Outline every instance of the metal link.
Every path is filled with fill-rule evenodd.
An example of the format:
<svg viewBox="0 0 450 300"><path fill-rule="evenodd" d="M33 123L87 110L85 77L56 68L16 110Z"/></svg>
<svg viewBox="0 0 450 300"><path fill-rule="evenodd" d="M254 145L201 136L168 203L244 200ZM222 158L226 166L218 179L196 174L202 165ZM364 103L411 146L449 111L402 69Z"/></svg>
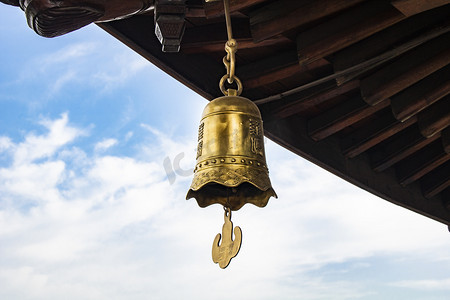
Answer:
<svg viewBox="0 0 450 300"><path fill-rule="evenodd" d="M223 59L224 64L227 72L221 79L219 83L220 89L225 96L229 95L228 89L225 88L225 80L230 84L236 83L237 87L236 94L239 96L242 92L243 88L242 83L239 79L235 74L236 57L237 47L238 47L237 42L232 36L232 30L230 13L229 6L229 0L224 0L224 5L226 21L227 28L228 40L225 45L225 50L227 54Z"/></svg>
<svg viewBox="0 0 450 300"><path fill-rule="evenodd" d="M228 207L224 206L223 209L224 209L225 217L228 217L230 220L231 216L231 209Z"/></svg>
<svg viewBox="0 0 450 300"><path fill-rule="evenodd" d="M220 81L219 84L220 89L225 96L229 96L229 92L228 89L225 88L225 82L228 78L228 76L227 74L223 76ZM243 90L243 86L242 83L239 78L235 76L234 78L234 82L235 82L237 86L237 90L236 95L239 96L240 96Z"/></svg>
<svg viewBox="0 0 450 300"><path fill-rule="evenodd" d="M233 83L235 76L235 54L237 50L237 43L235 39L231 39L230 41L229 39L225 45L225 50L227 53L226 57L224 59L224 63L227 70L228 79L228 83Z"/></svg>

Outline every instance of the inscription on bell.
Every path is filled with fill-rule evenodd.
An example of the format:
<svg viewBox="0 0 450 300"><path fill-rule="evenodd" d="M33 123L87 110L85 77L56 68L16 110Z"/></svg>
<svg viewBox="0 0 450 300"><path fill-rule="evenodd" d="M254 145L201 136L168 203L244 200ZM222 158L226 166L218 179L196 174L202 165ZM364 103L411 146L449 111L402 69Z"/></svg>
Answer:
<svg viewBox="0 0 450 300"><path fill-rule="evenodd" d="M260 122L256 120L250 119L249 122L249 129L251 144L251 149L252 153L259 155L263 157L264 157L263 141L263 137L262 132L260 125Z"/></svg>
<svg viewBox="0 0 450 300"><path fill-rule="evenodd" d="M198 159L202 154L203 143L204 127L204 123L201 123L199 127L198 137L198 141L197 154L196 159Z"/></svg>

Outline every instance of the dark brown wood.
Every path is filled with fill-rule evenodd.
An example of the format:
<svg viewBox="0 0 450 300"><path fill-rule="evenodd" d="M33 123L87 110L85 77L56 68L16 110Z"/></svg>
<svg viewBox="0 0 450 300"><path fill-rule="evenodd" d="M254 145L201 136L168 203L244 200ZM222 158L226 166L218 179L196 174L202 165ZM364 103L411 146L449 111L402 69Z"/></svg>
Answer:
<svg viewBox="0 0 450 300"><path fill-rule="evenodd" d="M420 182L421 183L422 191L425 197L429 198L433 197L441 192L450 186L450 162L447 162L423 177Z"/></svg>
<svg viewBox="0 0 450 300"><path fill-rule="evenodd" d="M202 18L206 17L204 8L202 6L201 8L197 7L187 7L186 10L186 17L189 18Z"/></svg>
<svg viewBox="0 0 450 300"><path fill-rule="evenodd" d="M445 29L449 27L447 23L436 27L436 24L447 21L450 14L450 6L411 17L346 48L334 53L332 59L335 73L345 70L377 56L383 57L383 54L391 53L385 59L392 59L421 44L437 36L446 32ZM346 77L336 79L339 85ZM430 28L429 30L424 32L425 28Z"/></svg>
<svg viewBox="0 0 450 300"><path fill-rule="evenodd" d="M256 76L254 78L248 79L244 81L244 86L248 89L252 89L260 87L286 78L295 75L299 75L304 72L304 68L303 68L297 64L289 65L277 70L273 71L272 73L268 73L264 75ZM306 75L312 80L313 77Z"/></svg>
<svg viewBox="0 0 450 300"><path fill-rule="evenodd" d="M390 102L389 100L384 101L375 106L371 106L364 102L360 96L358 95L345 102L334 107L313 118L308 121L308 133L313 140L318 141L323 139L347 127L352 125L376 112L389 106Z"/></svg>
<svg viewBox="0 0 450 300"><path fill-rule="evenodd" d="M450 154L450 127L448 127L442 131L442 141L443 147L445 152Z"/></svg>
<svg viewBox="0 0 450 300"><path fill-rule="evenodd" d="M303 157L349 182L400 206L404 207L422 214L445 224L450 225L450 211L444 209L444 203L437 201L430 201L422 195L420 188L413 185L406 187L400 186L392 172L374 173L363 155L350 160L341 154L336 143L332 138L323 140L319 142L314 141L307 136L306 122L293 116L293 118L270 121L264 123L264 129L265 133L270 139L291 151ZM272 169L277 167L272 165Z"/></svg>
<svg viewBox="0 0 450 300"><path fill-rule="evenodd" d="M343 13L328 21L301 33L297 37L297 47L300 64L307 64L333 53L359 41L396 23L404 19L404 15L384 1L368 1L357 7Z"/></svg>
<svg viewBox="0 0 450 300"><path fill-rule="evenodd" d="M394 6L406 16L411 16L422 12L428 10L441 6L445 5L450 3L450 1L448 0L424 0L420 1L414 0L392 0L391 2L393 6Z"/></svg>
<svg viewBox="0 0 450 300"><path fill-rule="evenodd" d="M186 4L184 0L159 0L155 2L154 9L155 33L162 46L162 52L175 53L179 52L181 43L186 26L186 18L185 14L186 10Z"/></svg>
<svg viewBox="0 0 450 300"><path fill-rule="evenodd" d="M1 3L2 1L2 3L14 6L19 6L20 4L19 5L19 0L0 0Z"/></svg>
<svg viewBox="0 0 450 300"><path fill-rule="evenodd" d="M391 115L389 111L386 111L382 116L376 119L369 124L342 139L342 150L346 157L353 158L383 141L393 135L410 126L416 122L416 118L412 118L405 122L399 122Z"/></svg>
<svg viewBox="0 0 450 300"><path fill-rule="evenodd" d="M45 37L56 37L79 29L93 22L105 22L145 12L154 4L154 1L138 0L129 0L125 1L119 0L111 0L107 1L101 0L86 0L82 1L66 0L53 1L43 0L29 0L27 1L21 1L23 5L22 9L24 10L29 26L38 34Z"/></svg>
<svg viewBox="0 0 450 300"><path fill-rule="evenodd" d="M450 211L450 188L446 188L441 194L442 194L442 202L444 206L447 211ZM450 224L448 228L450 232Z"/></svg>
<svg viewBox="0 0 450 300"><path fill-rule="evenodd" d="M222 44L222 50L224 53L225 44L228 38L226 28L226 24L224 20L221 20L221 22L199 26L190 27L186 29L183 39L182 48L189 47L197 47L210 44L218 43ZM244 40L251 39L251 35L250 30L248 19L240 18L232 18L233 33L233 37L237 40Z"/></svg>
<svg viewBox="0 0 450 300"><path fill-rule="evenodd" d="M257 77L261 75L269 74L280 69L294 65L298 65L296 51L294 50L289 50L268 57L264 59L255 61L241 66L238 66L239 70L239 76L242 80L246 80Z"/></svg>
<svg viewBox="0 0 450 300"><path fill-rule="evenodd" d="M295 100L291 101L284 105L280 105L275 112L276 117L285 118L318 105L340 95L347 93L354 90L359 87L359 82L356 80L347 83L339 87L331 88L324 91L320 91L319 93L315 93L306 97L299 97Z"/></svg>
<svg viewBox="0 0 450 300"><path fill-rule="evenodd" d="M224 15L224 6L223 1L218 1L216 2L212 2L206 3L204 4L205 12L206 17L209 18L218 17ZM232 13L250 7L259 3L264 2L264 0L230 0L229 2L230 8L230 12Z"/></svg>
<svg viewBox="0 0 450 300"><path fill-rule="evenodd" d="M192 42L186 41L186 37L182 43L181 50L183 53L190 54L204 54L210 52L224 52L225 41L200 41ZM235 38L238 44L238 50L253 48L254 49L266 47L270 47L276 45L288 44L291 41L285 37L281 36L278 36L273 38L265 40L257 44L255 44L252 38Z"/></svg>
<svg viewBox="0 0 450 300"><path fill-rule="evenodd" d="M450 159L450 155L445 152L440 141L435 141L426 147L417 152L406 159L399 163L396 169L400 184L405 186L419 179L423 176L446 162Z"/></svg>
<svg viewBox="0 0 450 300"><path fill-rule="evenodd" d="M447 96L420 113L419 112L418 118L419 116L418 122L421 134L426 137L430 137L437 133L441 131L450 125L450 96Z"/></svg>
<svg viewBox="0 0 450 300"><path fill-rule="evenodd" d="M363 99L372 106L379 102L390 97L417 82L450 63L450 34L448 33L427 43L403 55L397 60L369 76L361 80L361 91Z"/></svg>
<svg viewBox="0 0 450 300"><path fill-rule="evenodd" d="M252 62L237 68L238 77L242 80L246 89L250 89L265 85L286 78L295 74L307 71L308 69L301 67L297 62L296 51L286 51L269 57L265 59ZM326 60L322 63L325 64Z"/></svg>
<svg viewBox="0 0 450 300"><path fill-rule="evenodd" d="M289 0L283 0L274 2L250 14L250 20L252 32L255 41L261 41L298 27L315 21L348 8L364 1L362 0L321 0L311 1L299 0L295 1Z"/></svg>
<svg viewBox="0 0 450 300"><path fill-rule="evenodd" d="M277 68L269 73L259 73L255 72L251 75L245 75L246 73L242 73L244 78L248 76L251 76L251 78L243 80L246 89L251 89L264 86L274 82L282 80L294 76L298 79L302 78L307 81L311 81L315 78L310 74L330 64L325 60L320 60L312 64L307 67L301 66L297 63L285 66L281 68ZM238 68L238 75L241 74Z"/></svg>
<svg viewBox="0 0 450 300"><path fill-rule="evenodd" d="M417 125L413 125L400 132L374 148L370 151L370 155L374 171L379 172L384 171L390 167L423 148L439 138L439 134L427 139L423 137L420 133Z"/></svg>
<svg viewBox="0 0 450 300"><path fill-rule="evenodd" d="M225 44L228 38L227 36L225 20L217 23L191 27L186 29L181 47L181 51L186 54L196 53L217 52L221 52L225 54ZM276 44L284 44L291 41L286 38L281 36L256 44L252 40L248 19L244 18L232 18L233 36L238 42L238 49L265 47Z"/></svg>
<svg viewBox="0 0 450 300"><path fill-rule="evenodd" d="M394 116L399 120L403 121L418 113L431 105L450 93L450 65L436 72L401 92L391 98L391 105Z"/></svg>

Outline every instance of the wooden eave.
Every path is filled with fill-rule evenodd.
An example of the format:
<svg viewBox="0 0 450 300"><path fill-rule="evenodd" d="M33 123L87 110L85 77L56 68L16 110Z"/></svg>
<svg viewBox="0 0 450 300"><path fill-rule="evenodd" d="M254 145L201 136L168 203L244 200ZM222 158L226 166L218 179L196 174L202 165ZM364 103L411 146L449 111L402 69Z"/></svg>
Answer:
<svg viewBox="0 0 450 300"><path fill-rule="evenodd" d="M231 0L232 20L235 37L240 45L237 54L237 75L243 81L244 89L243 95L257 103L263 116L265 133L267 137L289 150L346 180L386 200L446 224L450 224L450 1L442 0L301 0L295 1ZM135 16L98 25L173 77L209 100L222 95L217 84L225 72L222 62L226 32L221 2L209 3L187 0L186 28L179 53L163 53L159 42L154 33L154 17L152 13Z"/></svg>

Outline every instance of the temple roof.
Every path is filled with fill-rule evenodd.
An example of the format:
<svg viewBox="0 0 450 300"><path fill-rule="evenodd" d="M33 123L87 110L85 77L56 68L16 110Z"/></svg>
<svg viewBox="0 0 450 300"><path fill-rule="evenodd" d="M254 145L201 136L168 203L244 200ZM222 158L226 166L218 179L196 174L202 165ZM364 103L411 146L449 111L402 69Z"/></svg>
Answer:
<svg viewBox="0 0 450 300"><path fill-rule="evenodd" d="M236 75L241 79L244 89L242 95L253 101L261 111L266 136L278 144L355 185L391 202L450 226L450 0L229 0L234 38L238 43ZM7 4L18 6L25 12L29 26L42 36L53 37L75 30L93 22L170 75L209 100L222 96L218 83L226 72L223 64L224 50L227 34L222 1L208 0L110 0L61 1L33 0L0 0Z"/></svg>
<svg viewBox="0 0 450 300"><path fill-rule="evenodd" d="M243 96L257 103L263 116L265 135L276 143L344 179L386 200L446 224L450 224L450 8L449 1L428 1L394 0L390 1L334 0L271 1L257 0L230 0L234 36L239 43L236 75L242 80L244 88ZM153 11L121 20L97 24L173 77L209 100L222 95L217 84L225 72L222 61L227 36L222 2L187 1L184 35L177 53L162 53L161 43L155 35L155 20Z"/></svg>

